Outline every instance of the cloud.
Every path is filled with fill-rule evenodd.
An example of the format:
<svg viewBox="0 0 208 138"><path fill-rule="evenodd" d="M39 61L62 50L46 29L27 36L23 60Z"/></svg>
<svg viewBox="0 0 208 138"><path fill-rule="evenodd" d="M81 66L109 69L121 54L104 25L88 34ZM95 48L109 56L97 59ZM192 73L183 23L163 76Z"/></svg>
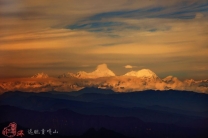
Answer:
<svg viewBox="0 0 208 138"><path fill-rule="evenodd" d="M130 64L129 66L134 65L143 65L158 72L166 70L171 71L175 70L180 71L190 69L193 65L202 67L207 64L208 54L207 41L207 0L176 0L172 1L162 0L143 0L139 1L133 0L108 0L104 1L100 0L90 0L86 1L80 0L65 0L49 2L46 0L41 1L23 0L20 2L13 0L0 0L0 54L1 72L0 76L13 73L19 74L23 70L21 68L35 70L42 68L46 68L45 72L53 69L60 72L62 70L66 71L70 69L78 72L82 65L90 65L90 67L101 62L106 63L115 68L116 71L122 71L119 67ZM18 72L14 72L16 68L20 68ZM204 77L208 76L205 73Z"/></svg>
<svg viewBox="0 0 208 138"><path fill-rule="evenodd" d="M98 32L102 31L108 33L112 31L105 31L108 30L114 30L118 31L122 29L122 30L126 28L130 29L131 28L135 29L140 30L140 26L139 26L135 24L127 24L127 22L123 22L123 20L135 20L148 19L146 18L153 19L180 19L182 20L193 19L196 17L201 17L202 13L199 14L198 12L204 12L208 11L206 9L208 6L204 1L198 1L200 2L192 1L188 2L188 1L181 2L177 1L174 2L176 3L164 2L168 5L159 5L151 2L147 3L151 5L148 5L138 6L137 9L133 8L130 10L123 10L123 9L111 11L103 12L96 14L96 13L91 16L88 16L79 20L73 24L70 24L66 26L66 28L73 29L78 29L91 31ZM153 32L161 29L155 28L146 28L146 30L148 29ZM116 19L120 18L120 20L115 21L115 17ZM134 4L137 3L132 1ZM197 15L194 14L197 13Z"/></svg>
<svg viewBox="0 0 208 138"><path fill-rule="evenodd" d="M134 67L130 65L125 65L127 66L123 66L128 69L130 69Z"/></svg>
<svg viewBox="0 0 208 138"><path fill-rule="evenodd" d="M127 68L125 69L129 69L136 68L138 66L127 65L123 67Z"/></svg>

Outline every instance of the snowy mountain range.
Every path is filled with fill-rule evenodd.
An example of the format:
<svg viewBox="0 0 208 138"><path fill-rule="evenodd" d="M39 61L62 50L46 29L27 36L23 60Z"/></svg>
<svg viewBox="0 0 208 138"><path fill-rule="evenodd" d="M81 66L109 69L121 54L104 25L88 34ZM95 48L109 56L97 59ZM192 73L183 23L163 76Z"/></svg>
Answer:
<svg viewBox="0 0 208 138"><path fill-rule="evenodd" d="M136 71L131 71L121 76L117 76L108 68L106 64L98 65L95 71L89 73L82 71L75 73L70 73L70 72L60 75L56 78L50 77L46 74L42 73L39 73L29 78L13 80L8 80L0 81L0 92L2 93L8 91L21 91L36 92L53 91L68 92L73 91L77 91L86 87L95 87L103 89L111 89L117 92L126 92L141 91L150 89L157 90L166 90L170 89L179 90L184 90L197 92L204 93L208 93L208 80L196 81L192 79L181 81L176 77L172 76L168 76L163 79L159 78L154 72L148 69L143 69Z"/></svg>
<svg viewBox="0 0 208 138"><path fill-rule="evenodd" d="M43 73L38 73L31 77L32 78L46 78L50 77L46 74L42 72Z"/></svg>
<svg viewBox="0 0 208 138"><path fill-rule="evenodd" d="M60 75L59 78L67 78L71 77L83 79L90 78L95 78L106 77L115 76L115 74L109 69L108 68L106 64L101 64L99 65L98 65L95 71L88 73L84 71L80 71L76 73L72 73L68 72L67 74Z"/></svg>

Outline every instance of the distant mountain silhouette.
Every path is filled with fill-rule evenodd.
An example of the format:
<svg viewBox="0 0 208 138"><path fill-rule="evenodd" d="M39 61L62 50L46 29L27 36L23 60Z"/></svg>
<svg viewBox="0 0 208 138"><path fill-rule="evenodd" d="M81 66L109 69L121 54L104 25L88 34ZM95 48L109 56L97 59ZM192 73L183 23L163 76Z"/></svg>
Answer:
<svg viewBox="0 0 208 138"><path fill-rule="evenodd" d="M85 89L72 93L49 92L39 93L14 92L8 92L0 95L0 104L4 104L16 106L23 108L37 110L56 110L62 108L68 108L77 112L83 113L85 112L83 107L89 111L86 112L92 114L96 109L107 108L111 109L115 108L119 109L128 108L128 109L133 108L142 108L150 110L166 112L179 114L183 114L191 116L208 117L208 95L199 93L191 92L170 90L166 91L158 91L150 90L141 92L123 93L116 93L111 90L106 90L95 88L85 88ZM82 111L78 109L83 109Z"/></svg>
<svg viewBox="0 0 208 138"><path fill-rule="evenodd" d="M0 95L0 110L1 112L0 123L16 121L20 125L26 128L43 128L41 127L59 129L62 136L79 137L86 137L87 134L94 136L100 135L102 133L101 128L105 128L107 132L114 135L114 132L130 137L177 137L200 137L207 136L208 124L208 95L199 93L183 91L167 90L169 91L159 91L149 90L140 92L122 93L116 93L111 90L107 90L95 88L85 88L77 92L68 93L64 92L44 92L40 93L26 92L8 92ZM95 129L95 131L90 131L91 127Z"/></svg>
<svg viewBox="0 0 208 138"><path fill-rule="evenodd" d="M91 137L103 135L108 136L113 136L117 137L121 136L136 137L141 137L145 138L150 137L154 138L161 137L159 138L174 137L191 137L196 138L194 137L206 138L208 135L207 128L208 124L205 124L205 127L201 128L197 128L181 127L175 125L159 123L146 123L137 118L131 117L114 117L98 115L85 115L79 114L69 110L64 109L52 112L41 112L23 109L18 108L4 105L0 106L1 114L0 123L11 122L15 122L19 125L25 128L40 129L44 128L48 129L49 128L58 130L60 136L66 136ZM207 122L206 120L201 120L200 124ZM96 129L94 130L90 128Z"/></svg>
<svg viewBox="0 0 208 138"><path fill-rule="evenodd" d="M74 92L70 92L69 95L77 96L80 95L88 93L92 93L103 94L115 94L115 92L113 90L109 89L102 89L95 87L87 87L85 88L84 88L78 91Z"/></svg>

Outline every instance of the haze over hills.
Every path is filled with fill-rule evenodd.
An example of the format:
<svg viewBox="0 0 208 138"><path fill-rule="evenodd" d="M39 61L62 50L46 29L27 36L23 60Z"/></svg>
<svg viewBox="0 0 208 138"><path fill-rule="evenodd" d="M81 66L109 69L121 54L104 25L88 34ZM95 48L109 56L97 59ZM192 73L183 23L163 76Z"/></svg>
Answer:
<svg viewBox="0 0 208 138"><path fill-rule="evenodd" d="M140 91L152 89L153 90L168 90L170 89L191 91L203 93L208 93L208 80L196 81L192 79L188 79L184 81L180 81L177 77L172 76L168 76L163 79L159 78L154 72L149 69L143 69L136 71L131 71L121 76L116 76L114 72L109 69L106 64L101 64L92 72L88 73L84 71L80 71L76 73L70 73L70 72L60 75L56 78L54 77L50 77L46 74L42 73L38 73L30 78L17 79L11 80L0 80L0 92L2 93L8 91L23 91L34 92L55 91L66 92L77 91L86 87L93 87L105 89L110 89L116 92L125 92Z"/></svg>
<svg viewBox="0 0 208 138"><path fill-rule="evenodd" d="M70 136L71 135L79 136L83 134L91 128L98 130L103 128L122 134L117 137L125 136L137 138L143 138L148 137L155 138L162 137L160 138L193 137L207 138L208 120L207 116L208 94L170 90L162 92L160 91L149 90L141 92L119 93L114 92L111 90L107 90L95 88L85 88L77 92L64 93L62 92L46 92L38 93L30 92L32 93L24 92L7 92L1 95L0 96L0 107L1 113L0 124L3 128L7 125L1 125L7 122L15 122L22 127L36 129L49 128L58 130L58 134ZM114 133L110 133L109 137L114 137ZM95 132L91 132L92 135L97 133ZM87 133L86 137L90 137Z"/></svg>

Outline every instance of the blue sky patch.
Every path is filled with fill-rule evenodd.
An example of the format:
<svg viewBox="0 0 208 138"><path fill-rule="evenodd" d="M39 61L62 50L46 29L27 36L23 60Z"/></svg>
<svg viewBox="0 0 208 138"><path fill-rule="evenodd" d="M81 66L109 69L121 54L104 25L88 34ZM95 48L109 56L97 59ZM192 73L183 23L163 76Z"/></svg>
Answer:
<svg viewBox="0 0 208 138"><path fill-rule="evenodd" d="M123 25L123 23L119 22L90 22L92 23L79 24L75 24L67 26L66 28L71 29L94 29L108 27L116 26Z"/></svg>
<svg viewBox="0 0 208 138"><path fill-rule="evenodd" d="M92 16L81 20L74 24L66 26L67 29L82 29L93 32L101 32L110 33L115 30L122 29L130 29L139 30L142 28L139 26L134 24L134 25L122 22L122 19L133 19L154 18L175 19L187 20L188 19L193 19L196 17L196 13L201 12L201 13L206 12L208 11L208 3L202 3L198 2L192 3L186 2L182 2L177 5L178 6L175 5L171 7L149 7L137 9L126 11L119 11L107 12L96 14ZM146 28L146 30L151 32L160 31L164 31L158 28L148 29L152 27L151 26ZM114 21L108 21L116 18L121 18L121 21L116 22Z"/></svg>

